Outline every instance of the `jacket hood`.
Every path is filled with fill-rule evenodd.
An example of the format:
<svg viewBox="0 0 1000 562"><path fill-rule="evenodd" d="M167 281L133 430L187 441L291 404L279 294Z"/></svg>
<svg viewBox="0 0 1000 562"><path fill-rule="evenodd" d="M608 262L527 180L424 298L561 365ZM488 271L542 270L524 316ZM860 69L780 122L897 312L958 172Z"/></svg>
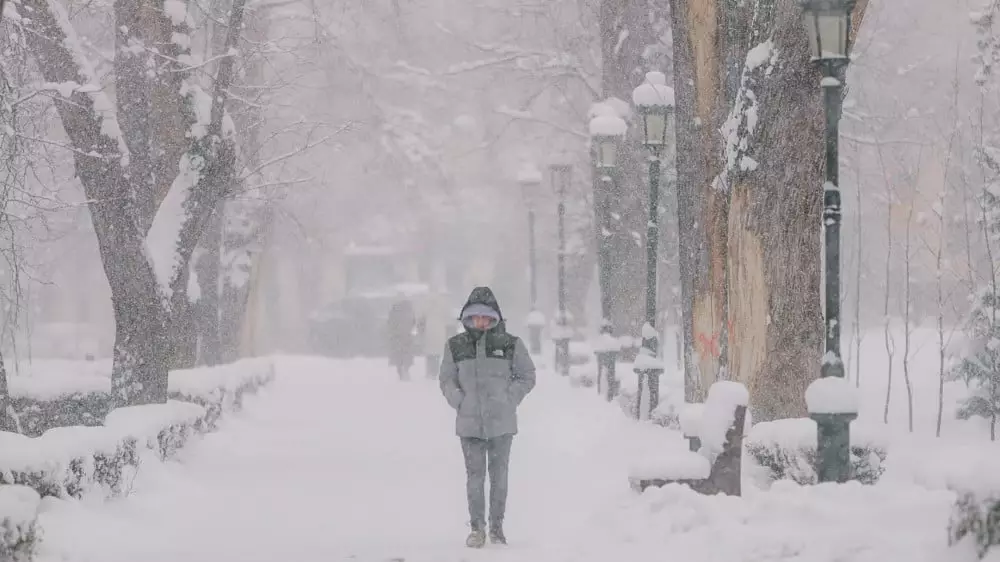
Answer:
<svg viewBox="0 0 1000 562"><path fill-rule="evenodd" d="M470 306L474 304L478 304L487 306L496 312L499 317L500 323L503 323L505 320L496 298L492 290L488 287L477 287L473 290L459 314L459 321L464 315L465 310Z"/></svg>

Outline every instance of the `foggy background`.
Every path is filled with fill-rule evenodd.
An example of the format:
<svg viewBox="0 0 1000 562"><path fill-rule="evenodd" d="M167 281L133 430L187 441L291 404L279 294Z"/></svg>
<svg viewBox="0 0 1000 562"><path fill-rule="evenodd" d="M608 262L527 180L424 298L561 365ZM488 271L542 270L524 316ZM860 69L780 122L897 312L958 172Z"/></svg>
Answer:
<svg viewBox="0 0 1000 562"><path fill-rule="evenodd" d="M591 3L422 0L269 2L253 25L257 79L242 93L260 112L259 145L245 191L234 204L254 209L259 232L240 270L251 287L242 339L244 353L309 352L309 316L347 292L344 262L350 247L394 249L395 282L426 283L449 291L456 311L474 284L492 285L514 332L522 331L528 311L528 255L526 198L515 178L526 160L535 163L545 178L537 194L540 309L551 319L555 309L556 199L545 168L550 162L571 161L575 173L567 201L570 307L582 336L596 333L599 318L587 129L588 111L601 89L598 20ZM844 320L849 331L881 325L887 316L919 324L937 316L937 279L941 279L947 324L958 326L969 308L969 295L989 272L976 200L984 179L973 149L996 128L1000 100L983 94L975 83L976 34L968 16L975 4L961 0L881 0L869 6L850 68L842 131L842 187L844 191ZM3 351L13 357L110 358L115 334L110 297L88 211L57 114L43 95L19 100L19 155L29 166L13 171L3 229L5 300ZM104 81L109 75L114 42L110 2L72 1L70 14ZM669 324L677 304L672 193L667 193L660 303ZM25 93L33 62L5 36L7 74Z"/></svg>

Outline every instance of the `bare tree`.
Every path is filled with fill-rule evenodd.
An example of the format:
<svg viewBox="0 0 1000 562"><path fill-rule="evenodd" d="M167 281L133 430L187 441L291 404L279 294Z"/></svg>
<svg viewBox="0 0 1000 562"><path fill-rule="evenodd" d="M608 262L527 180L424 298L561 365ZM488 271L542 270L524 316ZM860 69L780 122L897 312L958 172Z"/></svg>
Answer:
<svg viewBox="0 0 1000 562"><path fill-rule="evenodd" d="M904 382L907 394L907 408L908 430L913 433L913 389L910 374L910 363L912 332L911 319L911 312L912 296L911 291L913 283L911 276L912 272L911 235L914 218L915 204L911 201L906 219L903 254L904 264L904 284L903 307L904 336L902 366Z"/></svg>
<svg viewBox="0 0 1000 562"><path fill-rule="evenodd" d="M190 319L187 289L189 259L218 200L226 194L233 172L235 150L225 111L246 0L235 0L227 25L229 29L210 95L190 80L190 21L185 4L172 0L153 5L135 0L123 0L115 4L116 32L115 80L116 108L100 86L64 6L57 0L19 0L12 3L45 81L69 86L68 95L55 98L55 106L72 145L77 174L90 201L91 216L111 290L116 326L112 380L115 399L120 404L137 404L166 401L166 378L174 345L170 329ZM154 95L171 97L181 107L182 135L187 139L181 156L173 162L156 162L173 151L155 149L149 110ZM166 193L158 192L155 169L177 170L177 161L181 165ZM166 54L158 54L151 47L166 35L171 38Z"/></svg>
<svg viewBox="0 0 1000 562"><path fill-rule="evenodd" d="M892 333L890 307L891 284L893 245L893 231L892 224L893 208L896 198L885 165L882 144L878 143L877 149L880 166L882 170L885 188L886 214L886 227L887 239L885 266L885 278L883 308L883 327L884 343L888 358L886 392L884 404L883 419L884 423L888 424L892 393L893 371L893 364L895 352L895 341Z"/></svg>

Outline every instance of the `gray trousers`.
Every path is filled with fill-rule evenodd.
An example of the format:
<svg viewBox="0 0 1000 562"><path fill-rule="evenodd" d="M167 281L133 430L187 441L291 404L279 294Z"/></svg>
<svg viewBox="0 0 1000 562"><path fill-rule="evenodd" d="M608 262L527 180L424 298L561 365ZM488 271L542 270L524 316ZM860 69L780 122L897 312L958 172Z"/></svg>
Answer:
<svg viewBox="0 0 1000 562"><path fill-rule="evenodd" d="M513 435L505 435L490 439L460 438L465 461L467 476L467 494L470 522L474 529L485 530L485 479L488 470L490 479L490 526L495 529L502 526L505 513L508 485L508 469Z"/></svg>

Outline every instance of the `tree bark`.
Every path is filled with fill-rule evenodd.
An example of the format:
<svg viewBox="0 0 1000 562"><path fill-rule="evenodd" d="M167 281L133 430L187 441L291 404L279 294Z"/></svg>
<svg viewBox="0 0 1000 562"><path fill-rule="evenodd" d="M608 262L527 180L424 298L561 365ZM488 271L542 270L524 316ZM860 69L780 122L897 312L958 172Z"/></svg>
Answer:
<svg viewBox="0 0 1000 562"><path fill-rule="evenodd" d="M8 408L11 404L7 377L7 373L3 356L0 353L0 431L14 431L15 427L14 420L12 420L8 413Z"/></svg>
<svg viewBox="0 0 1000 562"><path fill-rule="evenodd" d="M231 187L235 157L233 141L223 128L224 106L233 77L233 56L226 56L219 65L212 96L211 119L205 136L191 141L186 150L203 161L198 180L183 203L186 214L176 245L175 263L179 264L170 282L171 296L168 304L157 279L144 242L159 203L150 178L155 155L147 131L138 130L150 124L133 116L119 116L103 92L92 90L98 86L62 4L48 0L24 0L17 5L26 36L46 82L81 85L68 96L54 96L55 106L72 145L76 172L85 190L104 268L111 289L116 328L112 374L113 399L118 406L165 402L167 398L167 372L174 346L171 327L183 325L187 309L186 285L191 254L216 204ZM127 24L142 26L141 6L132 0L118 0L116 4L119 50L115 60L119 114L150 111L149 72L129 51L131 42L150 40ZM245 0L235 0L226 39L226 52L235 48L242 24ZM188 94L177 84L176 96L184 97Z"/></svg>
<svg viewBox="0 0 1000 562"><path fill-rule="evenodd" d="M728 369L730 377L749 386L754 419L760 421L805 415L804 388L819 375L823 338L820 298L821 266L820 243L824 126L819 73L811 62L799 6L792 0L741 2L734 0L673 0L675 51L675 81L678 100L678 181L682 285L685 297L686 393L688 400L702 400L709 384ZM747 53L767 43L771 60L761 64ZM862 1L857 14L858 23L865 7Z"/></svg>
<svg viewBox="0 0 1000 562"><path fill-rule="evenodd" d="M726 0L670 0L674 42L674 81L677 106L675 112L679 264L681 284L684 341L685 401L704 401L708 387L718 375L725 299L726 228L726 195L711 185L722 170L722 147L718 132L729 111L725 86L731 69L726 68L725 18Z"/></svg>
<svg viewBox="0 0 1000 562"><path fill-rule="evenodd" d="M197 364L212 366L222 362L222 344L220 330L220 280L223 225L226 205L221 201L218 210L214 214L200 242L200 248L195 259L195 268L199 289L199 297L193 305L196 311L195 318L198 346Z"/></svg>
<svg viewBox="0 0 1000 562"><path fill-rule="evenodd" d="M119 404L142 404L166 401L167 358L166 315L157 288L156 278L143 246L145 233L137 219L143 215L134 198L127 196L133 188L125 174L126 157L119 140L105 129L111 107L95 107L95 97L77 90L68 99L61 96L54 98L55 106L73 146L76 172L91 203L89 207L105 272L111 289L116 328L112 374L113 399ZM87 84L91 81L81 70L67 45L67 37L46 0L24 0L20 5L30 16L21 15L29 31L26 36L46 82Z"/></svg>
<svg viewBox="0 0 1000 562"><path fill-rule="evenodd" d="M648 194L647 155L641 144L641 125L637 126L634 120L619 151L619 167L615 183L602 183L598 188L612 190L610 197L611 234L609 255L611 319L615 335L631 335L638 338L644 320L646 281L643 239L648 218ZM650 8L646 3L602 0L600 10L600 24L602 63L602 95L605 99L616 98L631 105L632 90L643 81L648 65L645 55L646 47L656 42L654 22L650 19Z"/></svg>

